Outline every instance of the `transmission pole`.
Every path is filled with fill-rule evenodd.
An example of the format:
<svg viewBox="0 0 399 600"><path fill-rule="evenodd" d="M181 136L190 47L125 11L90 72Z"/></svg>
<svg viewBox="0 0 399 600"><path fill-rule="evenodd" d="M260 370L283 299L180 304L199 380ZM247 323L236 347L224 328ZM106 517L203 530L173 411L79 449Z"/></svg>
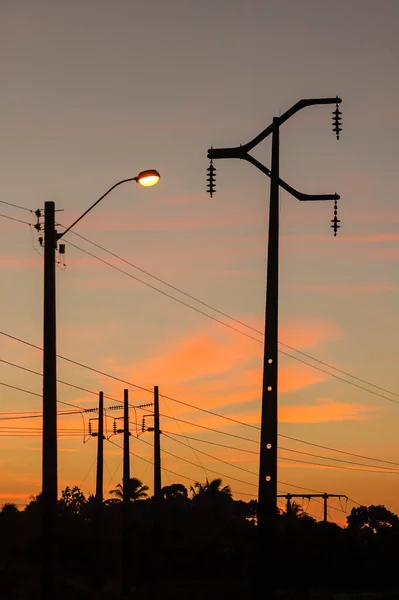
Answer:
<svg viewBox="0 0 399 600"><path fill-rule="evenodd" d="M268 553L268 587L269 597L273 598L276 585L274 563L277 553L275 531L277 512L277 464L278 406L278 373L277 364L278 342L278 278L279 260L278 256L279 236L279 186L301 201L314 200L334 200L334 217L331 225L335 236L339 227L337 215L338 194L310 195L299 192L279 177L279 130L282 124L297 112L307 106L327 104L336 104L336 109L333 114L333 130L339 139L341 114L338 108L341 98L318 98L301 100L279 117L274 119L269 126L248 143L232 148L208 149L208 157L211 161L208 171L208 191L212 197L215 190L215 169L213 159L239 158L249 162L271 178L270 197L270 211L267 268L265 329L262 395L261 430L258 500L258 560L267 549ZM272 133L272 164L270 169L253 157L249 152ZM260 561L257 568L260 577L263 566Z"/></svg>
<svg viewBox="0 0 399 600"><path fill-rule="evenodd" d="M288 493L286 494L278 495L277 498L285 498L287 501L287 513L291 507L291 498L300 498L304 499L305 498L309 500L313 498L319 498L323 499L323 522L326 523L328 522L328 499L336 497L339 498L344 498L348 501L348 497L346 495L332 494L327 493L321 494L292 494Z"/></svg>

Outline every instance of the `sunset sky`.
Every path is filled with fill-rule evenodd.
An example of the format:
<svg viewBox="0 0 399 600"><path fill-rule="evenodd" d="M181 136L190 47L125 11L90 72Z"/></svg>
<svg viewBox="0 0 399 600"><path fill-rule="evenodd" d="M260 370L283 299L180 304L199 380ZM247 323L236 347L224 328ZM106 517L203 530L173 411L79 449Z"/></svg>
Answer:
<svg viewBox="0 0 399 600"><path fill-rule="evenodd" d="M343 132L338 142L332 131L330 106L307 108L282 126L280 176L303 193L340 193L339 212L342 228L335 239L329 226L333 213L332 202L302 203L281 192L280 337L280 360L279 431L283 435L361 455L396 462L397 466L337 453L281 437L281 447L323 456L318 458L281 449L279 467L280 493L316 491L344 494L361 504L383 504L399 514L398 376L399 208L399 85L397 76L399 5L396 0L145 0L85 1L3 0L0 23L1 79L0 200L35 210L55 200L58 222L67 226L114 183L147 168L157 168L163 177L156 188L144 189L133 183L119 187L73 230L133 264L127 264L72 234L65 236L66 255L57 272L58 354L151 390L157 384L161 394L242 421L242 426L161 397L163 483L204 481L221 475L238 499L256 498L262 353L263 330L269 180L251 165L240 161L217 161L217 192L212 199L206 193L207 148L244 144L302 97L342 96ZM12 419L11 411L41 411L41 377L1 362L0 382L34 392L37 396L0 385L0 502L24 503L41 489L41 417ZM42 346L43 255L35 229L0 216L1 332ZM83 418L80 414L59 417L59 489L77 484L87 493L95 491L95 439L83 443ZM131 404L151 403L151 394L59 359L58 379L122 400L124 387L129 387ZM41 373L42 352L0 334L0 359ZM131 438L131 472L152 488L152 433ZM121 450L106 442L105 495L121 480ZM88 408L96 406L96 395L58 384L58 400ZM0 214L35 224L34 214L0 203ZM239 324L152 278L151 274L244 323ZM245 336L143 284L135 277L243 332ZM254 155L270 167L270 139L254 150ZM331 500L330 518L343 523L339 501ZM320 519L323 506L312 502L307 509ZM359 465L329 461L327 457L367 464L365 473ZM338 372L301 354L297 350L346 372ZM317 466L288 459L335 465L346 469ZM370 472L386 466L398 473ZM94 257L99 257L126 272L115 270ZM224 434L198 428L194 424L221 430ZM167 419L168 415L193 424ZM145 412L137 410L139 424ZM110 439L122 446L122 437Z"/></svg>

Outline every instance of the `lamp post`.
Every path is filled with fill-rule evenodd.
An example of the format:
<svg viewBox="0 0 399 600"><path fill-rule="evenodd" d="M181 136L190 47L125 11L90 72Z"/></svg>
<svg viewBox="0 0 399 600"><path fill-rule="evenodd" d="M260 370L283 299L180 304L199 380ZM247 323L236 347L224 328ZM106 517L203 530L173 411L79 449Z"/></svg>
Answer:
<svg viewBox="0 0 399 600"><path fill-rule="evenodd" d="M43 429L42 452L42 500L43 504L42 521L42 600L52 600L56 597L55 580L55 533L57 502L57 415L56 411L57 399L56 370L56 298L55 255L58 241L68 232L89 212L112 191L121 184L134 181L145 187L152 186L158 183L160 176L156 170L141 171L138 176L122 180L115 184L109 189L63 232L58 233L55 228L55 202L45 202L44 217L44 307L43 330Z"/></svg>
<svg viewBox="0 0 399 600"><path fill-rule="evenodd" d="M208 191L212 197L215 190L215 169L212 159L240 158L251 163L271 179L270 197L267 269L265 324L262 394L258 497L258 559L261 560L262 553L267 550L268 583L269 597L273 597L275 586L276 534L275 528L277 513L277 446L278 424L278 280L279 253L279 186L301 201L322 200L334 200L334 217L331 226L336 234L340 225L337 216L337 202L339 194L315 195L304 194L294 189L279 177L279 144L280 126L301 109L313 105L336 104L336 108L333 114L333 130L339 140L341 113L337 106L343 101L338 97L328 98L302 99L282 115L274 119L268 127L248 143L232 148L208 149L208 158L212 160L208 172ZM271 133L272 137L272 156L271 170L248 153ZM260 573L260 562L257 569Z"/></svg>

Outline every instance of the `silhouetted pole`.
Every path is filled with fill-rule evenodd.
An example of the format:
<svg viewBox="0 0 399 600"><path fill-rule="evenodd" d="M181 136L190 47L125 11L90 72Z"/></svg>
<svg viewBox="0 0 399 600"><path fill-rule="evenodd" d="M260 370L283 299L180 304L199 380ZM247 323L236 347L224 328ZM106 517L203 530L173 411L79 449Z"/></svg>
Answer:
<svg viewBox="0 0 399 600"><path fill-rule="evenodd" d="M328 522L328 505L327 503L329 498L344 498L348 501L348 497L346 495L323 493L325 494L293 494L287 493L289 494L283 494L276 496L279 498L286 498L287 502L287 514L291 506L290 502L292 498L300 498L304 499L305 498L309 500L313 498L323 498L323 522L326 523Z"/></svg>
<svg viewBox="0 0 399 600"><path fill-rule="evenodd" d="M323 514L324 512L323 519L324 523L327 523L328 519L327 503L328 499L328 494L325 493L323 496L324 505L324 509Z"/></svg>
<svg viewBox="0 0 399 600"><path fill-rule="evenodd" d="M122 588L124 597L128 596L129 582L128 574L129 566L129 526L130 490L130 464L129 423L128 389L124 389L124 409L123 442L123 505L122 528Z"/></svg>
<svg viewBox="0 0 399 600"><path fill-rule="evenodd" d="M269 224L267 266L265 334L262 397L262 414L260 446L259 492L258 511L258 532L261 542L271 548L275 548L275 530L277 511L277 437L278 429L277 406L278 358L278 273L279 263L278 259L279 249L279 120L274 117L273 122ZM268 558L269 578L275 574L274 563L276 556L274 552L270 552Z"/></svg>
<svg viewBox="0 0 399 600"><path fill-rule="evenodd" d="M159 401L159 393L158 386L154 386L154 495L156 502L158 505L161 497L161 460L160 437L161 432L160 429Z"/></svg>
<svg viewBox="0 0 399 600"><path fill-rule="evenodd" d="M99 394L99 406L98 413L99 411L98 424L98 435L97 458L96 485L96 502L98 507L102 507L103 497L103 461L104 433L104 424L103 419L104 415L103 402L103 394L102 390Z"/></svg>
<svg viewBox="0 0 399 600"><path fill-rule="evenodd" d="M56 359L56 302L55 291L56 287L55 264L56 239L55 222L55 202L45 202L44 217L44 317L43 344L43 426L42 449L42 499L43 503L42 524L42 600L50 600L56 597L55 574L55 534L58 493L57 486L57 414Z"/></svg>
<svg viewBox="0 0 399 600"><path fill-rule="evenodd" d="M161 595L162 567L161 561L162 554L161 547L162 543L161 524L161 470L160 425L159 402L159 391L158 386L154 386L154 550L154 555L153 589L154 597L158 599Z"/></svg>
<svg viewBox="0 0 399 600"><path fill-rule="evenodd" d="M258 501L258 560L267 551L268 585L269 598L274 598L275 580L275 570L273 566L277 552L276 545L275 530L277 515L277 441L278 425L277 402L278 304L278 256L279 234L279 203L278 198L280 186L301 201L314 200L335 200L333 227L334 236L339 228L336 207L336 202L339 198L338 194L315 195L304 194L296 190L279 177L279 127L300 110L309 106L323 104L336 104L336 109L333 115L333 129L339 138L341 114L337 107L341 100L337 97L304 99L298 102L278 118L274 118L272 123L252 140L246 144L230 148L208 149L208 158L212 160L208 172L208 191L212 197L215 190L215 169L212 159L237 158L250 162L271 179L267 275L264 362L262 393L261 432ZM272 133L272 164L270 169L253 157L249 152ZM261 575L262 563L257 564L258 575Z"/></svg>
<svg viewBox="0 0 399 600"><path fill-rule="evenodd" d="M94 571L94 588L98 594L102 586L103 575L103 492L103 476L104 458L103 454L104 438L104 426L103 419L104 415L103 400L103 392L99 392L98 427L97 463L96 480L95 509L95 517L93 524L95 528L94 533L96 560L96 567Z"/></svg>
<svg viewBox="0 0 399 600"><path fill-rule="evenodd" d="M43 451L42 462L42 500L43 504L42 527L42 546L41 587L43 600L53 600L55 596L55 548L54 543L55 519L57 508L57 423L56 410L57 400L56 377L56 302L55 269L55 253L58 241L111 192L117 187L125 183L134 181L145 186L154 185L159 181L160 175L154 169L140 172L138 176L119 181L110 188L79 217L67 228L61 233L55 232L55 207L54 202L45 202L44 219L44 292L43 341L43 423L42 446ZM36 228L40 231L41 227L38 221ZM35 214L39 217L41 213L39 209Z"/></svg>

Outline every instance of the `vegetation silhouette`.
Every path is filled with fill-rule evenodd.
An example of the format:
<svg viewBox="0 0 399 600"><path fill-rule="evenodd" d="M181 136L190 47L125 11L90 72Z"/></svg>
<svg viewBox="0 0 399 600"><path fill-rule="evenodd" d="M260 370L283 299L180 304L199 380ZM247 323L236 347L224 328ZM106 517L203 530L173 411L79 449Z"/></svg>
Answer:
<svg viewBox="0 0 399 600"><path fill-rule="evenodd" d="M162 559L162 598L219 598L249 598L253 573L253 553L256 546L256 500L235 500L230 487L224 486L221 478L196 483L188 490L182 483L172 483L161 489ZM292 501L287 510L279 510L277 518L278 559L275 573L280 587L278 599L319 598L312 590L328 589L332 600L334 591L356 592L359 599L361 590L386 589L386 598L399 598L399 517L383 506L362 506L352 509L345 526L318 522ZM93 495L86 496L78 486L66 486L59 499L56 531L58 600L99 598L99 591L93 591L93 581L99 568L95 537L96 502ZM28 505L22 510L8 502L0 510L0 533L3 543L0 547L0 598L39 600L40 534L42 500L40 494L31 497ZM131 597L144 600L153 596L152 582L154 499L148 495L148 487L135 477L129 481L129 509L128 528L129 550L129 580L131 584ZM104 555L101 562L103 596L110 600L121 598L122 485L118 484L103 503L102 544ZM267 576L267 555L265 551L265 576Z"/></svg>

